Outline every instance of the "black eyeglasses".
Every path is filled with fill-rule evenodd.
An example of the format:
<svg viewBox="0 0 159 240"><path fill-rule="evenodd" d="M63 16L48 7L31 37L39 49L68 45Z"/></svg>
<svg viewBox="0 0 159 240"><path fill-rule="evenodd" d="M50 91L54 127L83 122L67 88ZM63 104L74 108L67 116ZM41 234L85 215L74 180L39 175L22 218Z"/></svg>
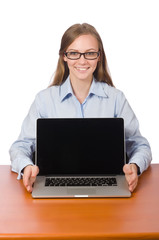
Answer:
<svg viewBox="0 0 159 240"><path fill-rule="evenodd" d="M87 52L83 53L77 52L64 52L64 54L67 58L71 60L75 60L80 59L81 56L83 55L85 59L89 60L93 60L97 59L100 53L101 52Z"/></svg>

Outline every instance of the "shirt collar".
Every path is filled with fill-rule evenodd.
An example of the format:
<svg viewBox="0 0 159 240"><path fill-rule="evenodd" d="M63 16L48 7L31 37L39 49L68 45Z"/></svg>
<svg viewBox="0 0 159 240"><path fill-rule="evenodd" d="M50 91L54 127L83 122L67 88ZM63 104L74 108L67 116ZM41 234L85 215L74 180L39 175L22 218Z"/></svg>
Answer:
<svg viewBox="0 0 159 240"><path fill-rule="evenodd" d="M93 79L89 93L90 94L96 95L100 97L106 97L107 99L108 95L106 90L106 86L104 85L108 85L102 82L98 82L94 77Z"/></svg>
<svg viewBox="0 0 159 240"><path fill-rule="evenodd" d="M93 77L93 79L89 92L88 96L92 95L96 95L100 97L104 97L108 98L107 89L105 85L107 85L107 84L99 82ZM67 98L73 95L73 92L72 87L70 82L70 78L68 77L65 81L60 87L60 98L61 102Z"/></svg>
<svg viewBox="0 0 159 240"><path fill-rule="evenodd" d="M65 80L65 81L60 87L60 92L59 93L61 102L72 95L73 95L73 91L71 85L69 77Z"/></svg>

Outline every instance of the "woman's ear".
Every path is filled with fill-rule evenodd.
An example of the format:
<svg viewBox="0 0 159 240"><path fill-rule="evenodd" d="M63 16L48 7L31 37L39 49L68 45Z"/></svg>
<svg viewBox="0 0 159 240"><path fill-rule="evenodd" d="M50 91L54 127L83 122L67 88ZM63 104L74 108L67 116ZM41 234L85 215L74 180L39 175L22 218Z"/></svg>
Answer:
<svg viewBox="0 0 159 240"><path fill-rule="evenodd" d="M63 59L66 63L67 61L67 56L66 58L65 54L63 54Z"/></svg>
<svg viewBox="0 0 159 240"><path fill-rule="evenodd" d="M100 60L100 53L99 51L98 63Z"/></svg>

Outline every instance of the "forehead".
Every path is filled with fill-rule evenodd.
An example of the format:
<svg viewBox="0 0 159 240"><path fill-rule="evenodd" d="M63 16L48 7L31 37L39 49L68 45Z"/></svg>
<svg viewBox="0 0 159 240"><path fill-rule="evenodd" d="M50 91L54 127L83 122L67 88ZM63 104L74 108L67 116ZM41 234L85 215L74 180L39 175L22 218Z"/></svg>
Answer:
<svg viewBox="0 0 159 240"><path fill-rule="evenodd" d="M83 52L87 50L92 50L90 49L97 51L98 51L98 42L96 38L90 34L88 35L82 35L78 37L71 43L67 49L68 50L72 50L70 49L75 50L81 51Z"/></svg>

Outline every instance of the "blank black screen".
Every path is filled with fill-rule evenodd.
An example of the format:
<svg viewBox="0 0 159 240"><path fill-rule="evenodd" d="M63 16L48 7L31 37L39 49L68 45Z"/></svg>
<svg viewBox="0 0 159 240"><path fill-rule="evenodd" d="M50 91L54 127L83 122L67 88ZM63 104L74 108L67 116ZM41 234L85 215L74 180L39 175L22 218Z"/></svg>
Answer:
<svg viewBox="0 0 159 240"><path fill-rule="evenodd" d="M124 163L124 121L120 118L95 118L57 119L48 119L37 119L37 158L36 160L40 170L40 175L52 174L59 175L93 175L116 174L121 174Z"/></svg>

